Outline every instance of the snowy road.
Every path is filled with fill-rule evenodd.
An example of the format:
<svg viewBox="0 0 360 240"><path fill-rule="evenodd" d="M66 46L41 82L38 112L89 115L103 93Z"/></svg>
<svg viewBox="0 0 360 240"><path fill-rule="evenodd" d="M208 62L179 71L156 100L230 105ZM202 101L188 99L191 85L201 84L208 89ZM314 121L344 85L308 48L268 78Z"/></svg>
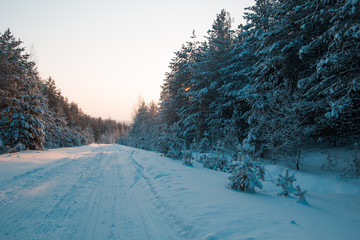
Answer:
<svg viewBox="0 0 360 240"><path fill-rule="evenodd" d="M174 230L164 219L157 215L155 209L147 199L148 191L143 191L143 184L147 182L142 173L142 166L133 159L133 151L122 149L115 145L95 148L88 151L75 153L70 159L65 159L37 168L15 177L1 186L0 210L1 214L0 229L0 239L25 239L29 238L50 239L179 239Z"/></svg>
<svg viewBox="0 0 360 240"><path fill-rule="evenodd" d="M128 240L163 239L355 239L360 233L360 203L359 193L352 194L309 192L310 206L301 205L292 199L277 197L271 186L264 186L269 190L254 194L247 194L231 191L225 188L227 174L195 167L191 168L183 165L179 162L162 157L158 154L116 145L94 145L83 147L52 150L44 152L27 152L0 156L0 239L124 239Z"/></svg>

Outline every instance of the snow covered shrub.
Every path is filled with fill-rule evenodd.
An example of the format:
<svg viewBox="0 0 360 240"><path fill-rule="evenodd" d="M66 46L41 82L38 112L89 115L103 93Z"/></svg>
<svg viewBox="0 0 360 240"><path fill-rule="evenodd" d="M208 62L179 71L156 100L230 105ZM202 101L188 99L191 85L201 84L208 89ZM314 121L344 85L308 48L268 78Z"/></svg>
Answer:
<svg viewBox="0 0 360 240"><path fill-rule="evenodd" d="M176 159L180 159L182 158L183 140L170 133L168 134L165 133L159 137L156 146L157 151L164 153L165 156L168 157Z"/></svg>
<svg viewBox="0 0 360 240"><path fill-rule="evenodd" d="M243 141L243 143L238 145L238 147L237 147L239 152L243 152L249 155L254 155L255 151L256 140L257 140L256 136L254 135L252 130L251 129L247 136Z"/></svg>
<svg viewBox="0 0 360 240"><path fill-rule="evenodd" d="M184 162L185 165L189 165L192 166L192 165L191 161L193 156L192 155L192 151L190 150L183 150L182 153L182 158Z"/></svg>
<svg viewBox="0 0 360 240"><path fill-rule="evenodd" d="M203 165L206 169L207 168L219 171L226 171L228 165L226 159L217 157L213 157L205 156L203 159Z"/></svg>
<svg viewBox="0 0 360 240"><path fill-rule="evenodd" d="M343 176L360 176L360 156L359 152L360 148L360 144L356 143L354 143L353 148L354 157L348 162L348 165L344 170Z"/></svg>
<svg viewBox="0 0 360 240"><path fill-rule="evenodd" d="M237 163L237 166L235 166L231 176L229 178L230 181L228 185L232 189L249 192L255 192L255 187L256 187L262 190L263 186L259 179L264 180L265 174L265 170L264 166L260 163L254 161L247 155L243 161Z"/></svg>
<svg viewBox="0 0 360 240"><path fill-rule="evenodd" d="M299 202L307 203L305 197L305 193L308 191L302 191L299 185L295 187L293 187L293 182L296 181L295 174L289 175L289 170L286 170L285 172L285 176L284 176L281 174L280 173L277 179L276 178L277 182L276 185L281 187L282 189L282 191L276 195L281 196L288 196L292 194L296 197L297 197Z"/></svg>

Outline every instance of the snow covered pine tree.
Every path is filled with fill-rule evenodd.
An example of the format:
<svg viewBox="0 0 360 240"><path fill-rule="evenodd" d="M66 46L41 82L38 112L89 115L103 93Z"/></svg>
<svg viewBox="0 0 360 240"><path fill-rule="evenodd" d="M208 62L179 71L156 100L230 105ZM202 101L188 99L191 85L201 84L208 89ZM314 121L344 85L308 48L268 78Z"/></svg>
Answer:
<svg viewBox="0 0 360 240"><path fill-rule="evenodd" d="M0 123L0 138L3 143L2 150L9 151L15 151L27 149L34 150L39 149L43 149L43 144L45 140L43 117L46 107L44 99L40 91L41 83L35 67L35 63L29 60L29 55L24 53L25 49L21 47L21 41L14 38L9 29L0 35L0 110L1 114Z"/></svg>
<svg viewBox="0 0 360 240"><path fill-rule="evenodd" d="M232 173L232 174L229 178L230 181L228 186L232 189L249 192L255 192L255 186L262 190L263 186L259 179L264 180L265 174L265 170L262 164L254 161L247 155L246 155L243 161L239 162Z"/></svg>

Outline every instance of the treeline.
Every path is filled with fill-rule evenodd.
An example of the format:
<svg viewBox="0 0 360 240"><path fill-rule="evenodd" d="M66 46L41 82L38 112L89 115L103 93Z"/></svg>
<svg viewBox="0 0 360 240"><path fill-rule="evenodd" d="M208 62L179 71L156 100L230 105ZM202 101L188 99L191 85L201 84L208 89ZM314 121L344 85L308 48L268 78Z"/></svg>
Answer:
<svg viewBox="0 0 360 240"><path fill-rule="evenodd" d="M229 13L223 10L217 16L204 41L198 41L194 34L175 55L170 64L170 70L163 83L159 108L154 104L141 104L134 119L132 129L122 142L133 146L162 152L171 157L180 157L182 149L205 151L221 148L234 150L241 146L242 151L250 152L255 156L267 156L275 159L287 156L296 156L305 144L327 142L334 146L340 143L351 144L359 140L360 130L360 8L359 1L303 0L276 1L272 0L257 0L254 6L248 8L244 17L248 23L239 26L235 31L231 27L232 19Z"/></svg>
<svg viewBox="0 0 360 240"><path fill-rule="evenodd" d="M64 97L56 86L54 80L50 78L45 81L41 80L36 69L35 63L30 60L30 55L25 53L25 48L21 47L22 42L15 39L9 29L2 34L0 32L0 110L1 114L0 121L0 153L18 151L27 149L34 150L41 150L45 148L53 148L78 146L95 142L104 143L113 143L120 138L121 134L128 129L128 125L109 119L94 118L82 112L76 103L70 102Z"/></svg>

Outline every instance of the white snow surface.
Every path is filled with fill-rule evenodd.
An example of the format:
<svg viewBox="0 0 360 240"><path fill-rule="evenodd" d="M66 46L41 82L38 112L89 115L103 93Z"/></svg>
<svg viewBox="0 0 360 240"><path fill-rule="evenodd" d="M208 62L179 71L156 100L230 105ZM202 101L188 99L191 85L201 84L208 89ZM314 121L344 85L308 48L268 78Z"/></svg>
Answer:
<svg viewBox="0 0 360 240"><path fill-rule="evenodd" d="M360 239L360 181L346 181L342 178L297 172L295 185L300 184L301 188L308 191L306 197L309 205L299 203L293 197L280 197L275 195L282 190L270 181L263 182L264 189L254 194L238 192L226 188L229 174L205 169L195 162L194 167L184 166L182 162L163 157L159 154L118 145L92 145L84 147L56 149L42 152L28 151L12 154L0 155L0 239L124 239L128 240L159 239L277 239ZM268 179L276 177L282 169L278 166L268 165Z"/></svg>

